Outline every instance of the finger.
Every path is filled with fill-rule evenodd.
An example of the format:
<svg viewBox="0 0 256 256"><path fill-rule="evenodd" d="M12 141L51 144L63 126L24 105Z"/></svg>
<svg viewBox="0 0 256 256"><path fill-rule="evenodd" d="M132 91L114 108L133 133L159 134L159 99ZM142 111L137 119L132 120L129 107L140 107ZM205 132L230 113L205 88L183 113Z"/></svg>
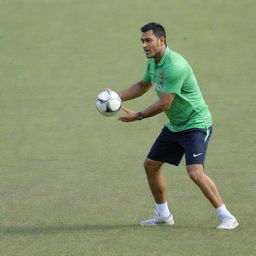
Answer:
<svg viewBox="0 0 256 256"><path fill-rule="evenodd" d="M129 118L126 116L121 116L117 118L118 121L127 122L129 122Z"/></svg>
<svg viewBox="0 0 256 256"><path fill-rule="evenodd" d="M123 106L122 105L122 109L127 113L131 112L132 111L127 108Z"/></svg>

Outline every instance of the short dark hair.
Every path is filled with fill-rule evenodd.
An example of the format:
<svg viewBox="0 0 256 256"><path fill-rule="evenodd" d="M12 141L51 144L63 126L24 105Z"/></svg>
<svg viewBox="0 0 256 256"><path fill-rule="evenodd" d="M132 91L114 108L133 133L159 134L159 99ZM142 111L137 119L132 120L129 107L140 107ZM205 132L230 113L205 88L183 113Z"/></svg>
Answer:
<svg viewBox="0 0 256 256"><path fill-rule="evenodd" d="M166 40L166 33L164 28L161 24L153 22L151 22L147 24L140 28L141 32L146 32L150 30L152 30L155 36L160 37L164 37Z"/></svg>

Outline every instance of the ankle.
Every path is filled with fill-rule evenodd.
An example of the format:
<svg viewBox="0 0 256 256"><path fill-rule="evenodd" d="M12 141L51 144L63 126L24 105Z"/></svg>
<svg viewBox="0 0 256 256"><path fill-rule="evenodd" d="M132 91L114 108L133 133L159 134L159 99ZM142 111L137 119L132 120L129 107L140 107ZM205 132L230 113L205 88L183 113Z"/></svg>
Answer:
<svg viewBox="0 0 256 256"><path fill-rule="evenodd" d="M171 214L170 213L167 202L159 204L156 203L156 210L157 214L158 214L162 217L167 217Z"/></svg>
<svg viewBox="0 0 256 256"><path fill-rule="evenodd" d="M234 217L233 216L228 210L225 205L226 204L222 204L220 207L216 208L217 213L220 218L221 219L230 218Z"/></svg>

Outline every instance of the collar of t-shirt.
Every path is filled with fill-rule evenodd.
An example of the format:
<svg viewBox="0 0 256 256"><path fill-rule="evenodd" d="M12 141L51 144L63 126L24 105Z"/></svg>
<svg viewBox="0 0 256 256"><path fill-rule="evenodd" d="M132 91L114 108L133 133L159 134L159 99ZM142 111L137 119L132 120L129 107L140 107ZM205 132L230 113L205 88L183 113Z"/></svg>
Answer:
<svg viewBox="0 0 256 256"><path fill-rule="evenodd" d="M168 46L167 46L163 55L160 61L156 66L158 67L162 66L168 57L171 51Z"/></svg>

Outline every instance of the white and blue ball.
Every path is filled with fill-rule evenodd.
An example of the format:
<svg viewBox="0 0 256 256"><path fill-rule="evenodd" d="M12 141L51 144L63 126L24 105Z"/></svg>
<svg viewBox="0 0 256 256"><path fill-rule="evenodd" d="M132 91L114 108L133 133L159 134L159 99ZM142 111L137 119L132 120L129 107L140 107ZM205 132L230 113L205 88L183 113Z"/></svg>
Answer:
<svg viewBox="0 0 256 256"><path fill-rule="evenodd" d="M98 111L102 114L106 116L112 116L114 115L121 109L122 103L121 99L117 93L111 90L107 89L97 95L96 100L96 107Z"/></svg>

